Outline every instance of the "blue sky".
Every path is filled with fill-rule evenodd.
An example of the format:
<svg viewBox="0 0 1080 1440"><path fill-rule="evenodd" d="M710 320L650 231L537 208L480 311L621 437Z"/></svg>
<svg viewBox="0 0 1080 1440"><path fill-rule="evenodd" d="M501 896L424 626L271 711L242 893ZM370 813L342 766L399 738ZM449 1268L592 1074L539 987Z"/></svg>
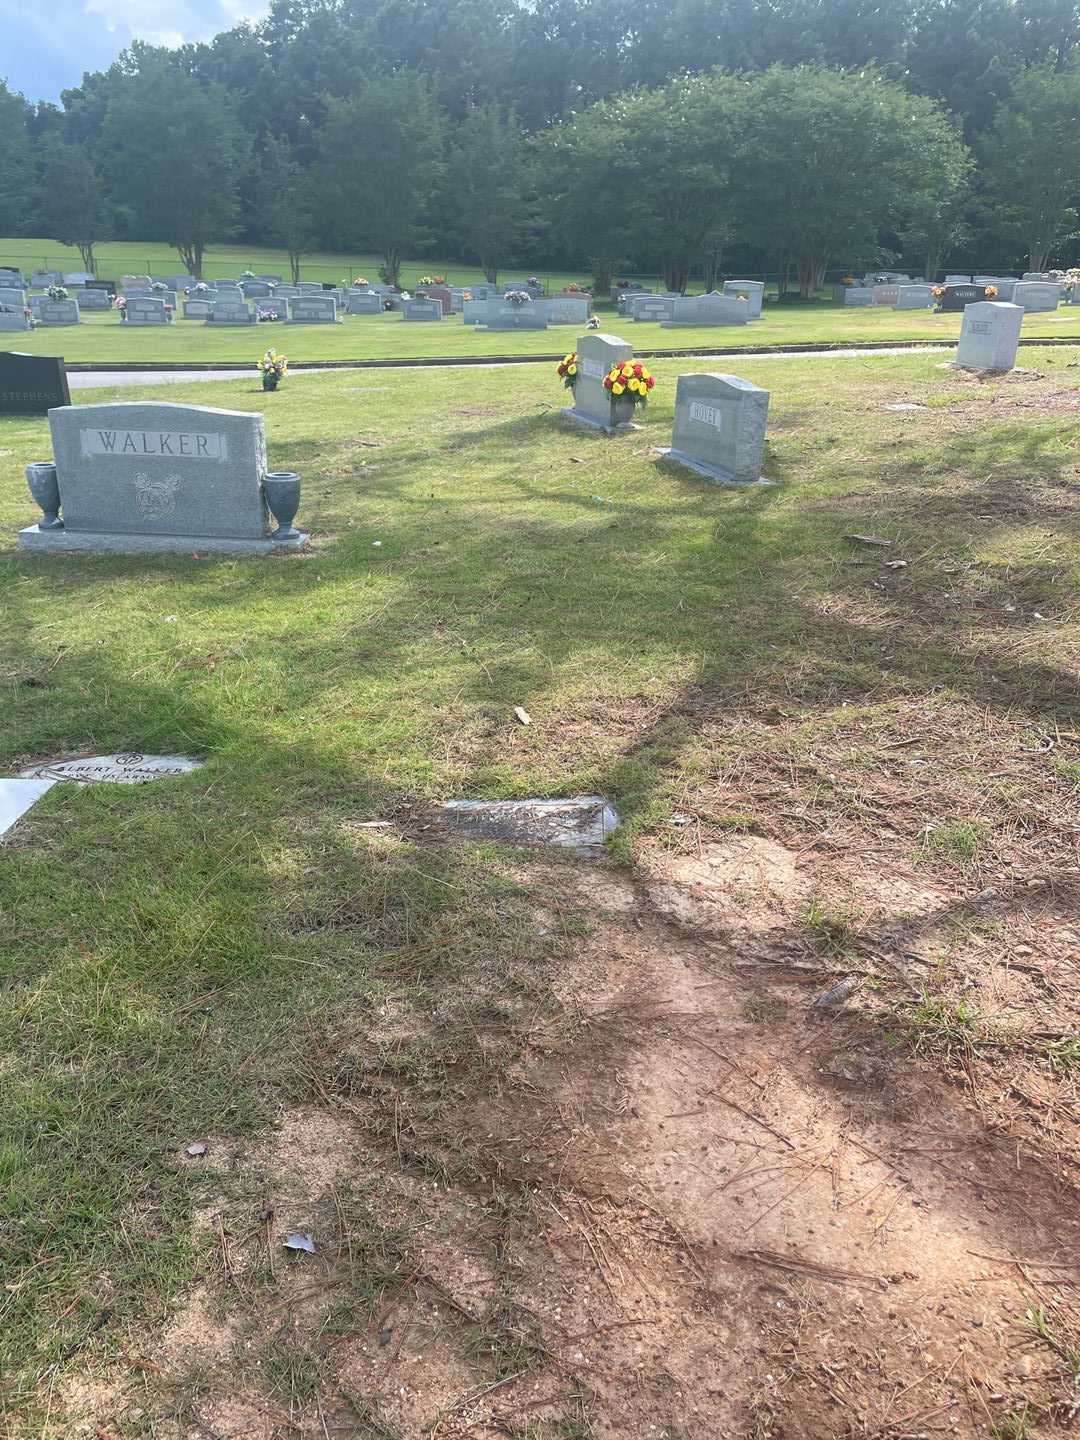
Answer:
<svg viewBox="0 0 1080 1440"><path fill-rule="evenodd" d="M49 0L0 0L0 78L6 78L9 88L23 93L31 100L59 100L60 90L79 84L84 71L105 69L134 38L169 46L207 38L238 23L245 18L260 18L266 8L262 0L149 0Z"/></svg>

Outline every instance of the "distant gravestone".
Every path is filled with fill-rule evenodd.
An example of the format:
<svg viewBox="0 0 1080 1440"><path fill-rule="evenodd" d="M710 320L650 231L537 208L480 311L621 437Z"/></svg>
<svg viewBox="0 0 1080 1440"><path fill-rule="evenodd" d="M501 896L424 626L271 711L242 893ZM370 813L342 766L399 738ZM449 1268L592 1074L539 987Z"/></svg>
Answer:
<svg viewBox="0 0 1080 1440"><path fill-rule="evenodd" d="M750 310L749 317L751 321L761 318L765 286L764 282L760 281L735 279L725 281L723 285L723 295L728 296L745 297Z"/></svg>
<svg viewBox="0 0 1080 1440"><path fill-rule="evenodd" d="M319 282L299 282L299 288L302 295L321 295L323 292L323 285Z"/></svg>
<svg viewBox="0 0 1080 1440"><path fill-rule="evenodd" d="M0 266L0 287L4 286L13 288L24 289L25 283L21 270L14 267Z"/></svg>
<svg viewBox="0 0 1080 1440"><path fill-rule="evenodd" d="M23 289L4 285L0 282L0 304L16 306L21 310L26 306L26 294Z"/></svg>
<svg viewBox="0 0 1080 1440"><path fill-rule="evenodd" d="M863 286L848 286L843 289L842 302L845 308L856 307L865 307L873 304L873 293L871 288Z"/></svg>
<svg viewBox="0 0 1080 1440"><path fill-rule="evenodd" d="M333 296L327 295L304 294L299 297L288 301L288 315L286 324L338 324L337 303Z"/></svg>
<svg viewBox="0 0 1080 1440"><path fill-rule="evenodd" d="M876 284L872 287L872 305L877 306L894 306L898 303L900 286L893 284Z"/></svg>
<svg viewBox="0 0 1080 1440"><path fill-rule="evenodd" d="M1022 306L1005 302L992 301L973 303L965 307L955 364L960 367L998 371L1007 371L1014 368L1024 313Z"/></svg>
<svg viewBox="0 0 1080 1440"><path fill-rule="evenodd" d="M30 320L26 315L24 306L12 304L8 302L0 302L0 332L27 332L31 327Z"/></svg>
<svg viewBox="0 0 1080 1440"><path fill-rule="evenodd" d="M430 286L418 291L417 295L438 301L442 307L444 315L450 315L453 310L453 300L452 293L448 287Z"/></svg>
<svg viewBox="0 0 1080 1440"><path fill-rule="evenodd" d="M246 299L263 299L274 296L274 287L267 282L257 281L244 281L241 287Z"/></svg>
<svg viewBox="0 0 1080 1440"><path fill-rule="evenodd" d="M483 298L484 299L464 300L462 308L462 320L464 325L474 325L486 323L488 308L501 302L493 299Z"/></svg>
<svg viewBox="0 0 1080 1440"><path fill-rule="evenodd" d="M1019 281L1010 277L1001 277L992 282L996 287L997 291L996 299L1000 301L1013 301L1015 288Z"/></svg>
<svg viewBox="0 0 1080 1440"><path fill-rule="evenodd" d="M210 551L226 553L266 553L282 545L293 549L307 538L296 531L279 542L271 538L266 493L266 448L263 415L168 403L126 402L54 408L49 413L62 522L60 528L29 527L19 533L19 545L27 549L105 551L125 553Z"/></svg>
<svg viewBox="0 0 1080 1440"><path fill-rule="evenodd" d="M709 295L681 298L674 302L672 316L669 320L661 322L662 328L673 328L731 325L744 325L749 321L749 304L731 296Z"/></svg>
<svg viewBox="0 0 1080 1440"><path fill-rule="evenodd" d="M585 326L588 320L589 310L589 301L586 297L574 296L555 296L536 303L542 305L549 325L568 325Z"/></svg>
<svg viewBox="0 0 1080 1440"><path fill-rule="evenodd" d="M131 297L127 299L125 323L133 326L165 325L170 322L171 316L166 310L165 301L152 297Z"/></svg>
<svg viewBox="0 0 1080 1440"><path fill-rule="evenodd" d="M944 282L946 286L957 284L968 284L972 283L972 276L969 274L965 275L959 274L946 274Z"/></svg>
<svg viewBox="0 0 1080 1440"><path fill-rule="evenodd" d="M490 302L485 322L487 330L546 330L548 322L544 303L530 301L522 304Z"/></svg>
<svg viewBox="0 0 1080 1440"><path fill-rule="evenodd" d="M213 308L213 302L208 299L191 299L183 301L183 318L194 320L205 320L209 318Z"/></svg>
<svg viewBox="0 0 1080 1440"><path fill-rule="evenodd" d="M660 323L671 320L674 316L676 301L682 297L672 296L647 295L631 297L623 308L628 317L635 322Z"/></svg>
<svg viewBox="0 0 1080 1440"><path fill-rule="evenodd" d="M214 299L220 301L228 301L232 303L242 304L245 300L244 292L239 286L222 284L215 287L214 292Z"/></svg>
<svg viewBox="0 0 1080 1440"><path fill-rule="evenodd" d="M47 300L41 307L37 322L44 327L78 325L80 321L80 310L78 302L73 299L58 301Z"/></svg>
<svg viewBox="0 0 1080 1440"><path fill-rule="evenodd" d="M93 286L87 286L79 291L77 297L80 311L104 311L109 309L111 305L110 296L106 290Z"/></svg>
<svg viewBox="0 0 1080 1440"><path fill-rule="evenodd" d="M884 269L879 269L865 273L862 286L871 288L876 284L891 284L910 283L910 277L906 272Z"/></svg>
<svg viewBox="0 0 1080 1440"><path fill-rule="evenodd" d="M760 482L765 440L769 392L749 382L730 375L706 373L678 376L672 446L659 453L710 479L726 484L747 484Z"/></svg>
<svg viewBox="0 0 1080 1440"><path fill-rule="evenodd" d="M574 421L610 434L619 429L628 428L634 407L621 402L621 397L614 397L602 383L613 367L633 358L633 346L618 337L598 332L590 332L579 337L577 345L577 373L573 407L564 408L561 414Z"/></svg>
<svg viewBox="0 0 1080 1440"><path fill-rule="evenodd" d="M894 307L901 310L922 309L933 308L934 302L933 287L929 285L920 285L912 284L897 287L897 299Z"/></svg>
<svg viewBox="0 0 1080 1440"><path fill-rule="evenodd" d="M63 358L22 354L17 352L0 352L0 415L46 415L51 408L70 405L70 397Z"/></svg>
<svg viewBox="0 0 1080 1440"><path fill-rule="evenodd" d="M62 284L62 273L55 270L34 270L31 275L31 287L37 289L47 289L50 285Z"/></svg>
<svg viewBox="0 0 1080 1440"><path fill-rule="evenodd" d="M939 307L941 311L950 313L962 311L967 305L985 300L985 287L970 284L946 285L939 301Z"/></svg>
<svg viewBox="0 0 1080 1440"><path fill-rule="evenodd" d="M215 326L248 326L256 323L254 312L246 302L230 299L217 299L211 304L205 322Z"/></svg>
<svg viewBox="0 0 1080 1440"><path fill-rule="evenodd" d="M1056 281L1021 281L1014 286L1011 299L1014 304L1022 307L1026 313L1037 313L1053 311L1057 309L1061 299L1061 288Z"/></svg>
<svg viewBox="0 0 1080 1440"><path fill-rule="evenodd" d="M403 302L402 313L404 321L442 321L444 312L440 301L428 299L411 299Z"/></svg>
<svg viewBox="0 0 1080 1440"><path fill-rule="evenodd" d="M1046 272L1023 272L1021 278L1023 282L1051 281L1051 276Z"/></svg>
<svg viewBox="0 0 1080 1440"><path fill-rule="evenodd" d="M352 315L379 315L383 313L383 304L382 297L369 291L354 290L347 295L347 314Z"/></svg>

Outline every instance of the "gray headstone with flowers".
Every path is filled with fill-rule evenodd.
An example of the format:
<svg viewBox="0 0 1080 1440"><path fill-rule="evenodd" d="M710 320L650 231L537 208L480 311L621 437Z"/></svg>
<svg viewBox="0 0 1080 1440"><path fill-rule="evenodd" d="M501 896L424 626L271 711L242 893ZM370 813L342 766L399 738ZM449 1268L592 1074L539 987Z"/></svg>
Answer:
<svg viewBox="0 0 1080 1440"><path fill-rule="evenodd" d="M604 383L614 368L632 359L633 347L619 337L598 332L591 332L579 337L577 348L577 372L573 407L563 409L563 415L576 422L610 434L629 425L632 406L618 403L622 397L613 395Z"/></svg>

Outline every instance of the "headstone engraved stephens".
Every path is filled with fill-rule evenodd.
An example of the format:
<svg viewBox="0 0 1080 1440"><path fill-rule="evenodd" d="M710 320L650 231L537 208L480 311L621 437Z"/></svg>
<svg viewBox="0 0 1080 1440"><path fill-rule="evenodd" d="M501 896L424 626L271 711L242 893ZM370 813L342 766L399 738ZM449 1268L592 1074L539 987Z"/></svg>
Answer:
<svg viewBox="0 0 1080 1440"><path fill-rule="evenodd" d="M70 405L70 397L63 358L30 355L17 352L0 352L0 414L45 415L53 407Z"/></svg>
<svg viewBox="0 0 1080 1440"><path fill-rule="evenodd" d="M226 553L267 553L281 546L294 549L308 538L300 532L273 540L265 490L266 452L263 415L168 403L123 403L54 408L49 413L63 527L31 526L20 532L19 545L29 549L108 551L128 553L212 551Z"/></svg>

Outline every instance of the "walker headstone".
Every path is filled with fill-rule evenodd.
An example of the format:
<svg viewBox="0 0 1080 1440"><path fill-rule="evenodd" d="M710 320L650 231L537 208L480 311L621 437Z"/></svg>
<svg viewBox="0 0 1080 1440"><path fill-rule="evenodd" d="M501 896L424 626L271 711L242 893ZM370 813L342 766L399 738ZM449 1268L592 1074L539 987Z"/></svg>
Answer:
<svg viewBox="0 0 1080 1440"><path fill-rule="evenodd" d="M281 545L295 549L306 537L297 532L277 543L271 537L266 492L266 450L263 415L179 404L127 402L51 409L49 413L62 524L54 528L31 526L19 533L19 546L34 550L190 553L197 550L230 553L267 553Z"/></svg>

